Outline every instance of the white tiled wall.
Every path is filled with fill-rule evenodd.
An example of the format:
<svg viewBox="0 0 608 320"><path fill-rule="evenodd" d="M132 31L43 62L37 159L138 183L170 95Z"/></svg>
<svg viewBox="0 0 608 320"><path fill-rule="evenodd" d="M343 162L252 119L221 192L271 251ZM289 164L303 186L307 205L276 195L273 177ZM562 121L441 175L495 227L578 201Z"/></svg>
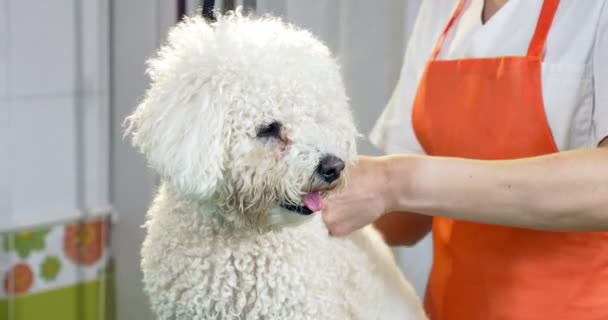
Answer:
<svg viewBox="0 0 608 320"><path fill-rule="evenodd" d="M107 94L109 89L109 50L108 46L110 35L109 17L110 13L109 0L79 0L82 14L80 19L81 25L81 29L80 33L82 36L80 40L82 54L82 79L83 77L82 90L86 93L102 93ZM107 102L104 106L108 107Z"/></svg>
<svg viewBox="0 0 608 320"><path fill-rule="evenodd" d="M74 0L57 0L35 1L9 0L8 14L9 28L9 56L10 61L8 72L10 81L8 87L12 96L16 98L24 96L62 95L72 94L73 90L75 70L75 42L74 33L75 27Z"/></svg>
<svg viewBox="0 0 608 320"><path fill-rule="evenodd" d="M63 95L54 97L16 98L11 104L11 123L9 135L10 174L10 180L12 198L11 205L14 223L20 226L36 223L44 224L71 217L75 214L76 192L75 152L74 109L74 97L69 95Z"/></svg>
<svg viewBox="0 0 608 320"><path fill-rule="evenodd" d="M85 151L85 171L87 186L87 191L85 195L85 201L91 211L96 212L103 212L107 210L110 202L109 195L110 181L109 177L110 145L110 112L109 79L110 68L109 61L109 48L110 30L109 21L110 11L109 0L79 0L81 4L81 36L80 41L82 57L81 79L79 101L83 110L83 127L85 131L84 143Z"/></svg>
<svg viewBox="0 0 608 320"><path fill-rule="evenodd" d="M0 110L4 109L7 106L4 104L6 97L6 91L7 73L6 69L8 68L8 52L7 47L8 43L8 39L6 36L8 33L7 29L8 27L8 18L7 16L8 0L0 0L0 36L0 57Z"/></svg>
<svg viewBox="0 0 608 320"><path fill-rule="evenodd" d="M109 172L110 150L110 137L109 130L110 124L109 97L107 92L99 91L101 92L84 93L79 100L84 111L83 116L83 126L85 129L84 157L85 165L85 179L87 186L85 195L85 202L92 213L103 213L110 210L110 176Z"/></svg>
<svg viewBox="0 0 608 320"><path fill-rule="evenodd" d="M109 208L109 105L108 87L109 53L108 38L109 0L52 0L40 1L0 0L0 232L76 218L84 214L106 213ZM84 208L78 206L78 190L83 192Z"/></svg>
<svg viewBox="0 0 608 320"><path fill-rule="evenodd" d="M8 146L8 105L6 89L7 78L7 74L6 70L8 66L7 47L8 42L7 35L7 25L8 27L7 14L8 0L0 0L0 168L8 168L8 159L6 155L6 150ZM0 226L3 224L9 224L8 206L9 200L8 170L0 169Z"/></svg>

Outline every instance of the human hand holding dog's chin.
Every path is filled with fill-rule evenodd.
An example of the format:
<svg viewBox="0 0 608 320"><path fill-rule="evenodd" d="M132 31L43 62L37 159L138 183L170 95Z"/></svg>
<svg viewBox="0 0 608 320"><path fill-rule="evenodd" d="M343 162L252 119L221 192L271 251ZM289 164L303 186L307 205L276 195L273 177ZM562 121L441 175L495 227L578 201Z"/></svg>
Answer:
<svg viewBox="0 0 608 320"><path fill-rule="evenodd" d="M385 157L376 157L360 156L357 163L348 169L348 181L344 190L325 199L321 214L331 236L344 236L375 221L391 209L392 195L390 189L388 164Z"/></svg>

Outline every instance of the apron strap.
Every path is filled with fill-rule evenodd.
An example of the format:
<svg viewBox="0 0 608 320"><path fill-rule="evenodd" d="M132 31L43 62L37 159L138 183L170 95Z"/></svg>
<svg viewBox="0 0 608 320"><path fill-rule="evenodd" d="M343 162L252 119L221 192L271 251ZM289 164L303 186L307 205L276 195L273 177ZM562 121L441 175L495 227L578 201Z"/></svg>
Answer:
<svg viewBox="0 0 608 320"><path fill-rule="evenodd" d="M465 0L460 0L451 16L450 21L449 19L448 23L441 34L436 44L431 56L431 60L435 60L439 53L442 47L447 34L453 25L456 19L460 14L461 13L465 3ZM429 0L432 1L436 1L434 0Z"/></svg>
<svg viewBox="0 0 608 320"><path fill-rule="evenodd" d="M542 61L543 52L545 47L546 40L556 12L559 4L559 0L545 0L542 7L534 35L532 39L528 50L527 57L537 58Z"/></svg>
<svg viewBox="0 0 608 320"><path fill-rule="evenodd" d="M527 53L527 57L531 57L541 59L544 49L547 37L559 4L559 0L544 0L542 8L538 20L535 32L533 36ZM465 0L460 0L450 18L446 26L440 36L431 55L431 60L436 60L437 57L442 47L446 37L449 31L464 8Z"/></svg>

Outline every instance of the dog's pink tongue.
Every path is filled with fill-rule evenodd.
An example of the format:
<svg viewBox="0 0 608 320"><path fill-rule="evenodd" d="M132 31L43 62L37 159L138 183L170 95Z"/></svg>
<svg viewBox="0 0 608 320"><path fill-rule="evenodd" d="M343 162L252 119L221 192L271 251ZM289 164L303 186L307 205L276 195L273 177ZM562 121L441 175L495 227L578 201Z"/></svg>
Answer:
<svg viewBox="0 0 608 320"><path fill-rule="evenodd" d="M310 210L313 212L317 212L323 209L323 201L320 193L318 192L311 192L313 193L309 193L302 196L302 201L305 206Z"/></svg>

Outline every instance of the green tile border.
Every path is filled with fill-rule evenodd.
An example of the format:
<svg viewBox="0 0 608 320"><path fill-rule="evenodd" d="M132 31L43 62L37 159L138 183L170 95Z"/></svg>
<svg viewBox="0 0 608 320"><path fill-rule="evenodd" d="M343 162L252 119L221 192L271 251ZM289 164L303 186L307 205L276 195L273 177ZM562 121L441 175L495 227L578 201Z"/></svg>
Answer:
<svg viewBox="0 0 608 320"><path fill-rule="evenodd" d="M64 288L15 298L14 303L14 319L9 320L115 320L115 308L114 289L112 276L107 276L105 280L106 285L105 292L105 306L100 306L101 299L100 294L100 285L103 283L99 280L88 282ZM8 300L0 300L0 318L4 319L8 319Z"/></svg>

